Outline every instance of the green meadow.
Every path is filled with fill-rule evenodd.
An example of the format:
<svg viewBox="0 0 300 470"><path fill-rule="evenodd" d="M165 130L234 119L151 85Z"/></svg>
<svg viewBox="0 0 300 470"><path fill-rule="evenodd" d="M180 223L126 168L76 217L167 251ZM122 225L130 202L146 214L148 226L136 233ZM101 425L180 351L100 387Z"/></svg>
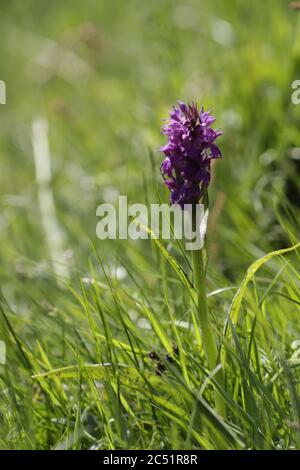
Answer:
<svg viewBox="0 0 300 470"><path fill-rule="evenodd" d="M300 105L292 104L292 83L300 77L300 12L290 9L288 1L198 0L133 0L18 1L0 2L2 29L0 79L6 83L6 104L0 104L0 335L4 364L0 365L0 449L273 449L300 449L300 231ZM197 102L213 112L224 135L217 140L224 157L213 165L213 179L209 189L210 211L206 238L207 298L214 334L217 339L225 380L221 387L216 381L214 371L210 371L204 354L198 314L192 299L194 288L190 256L181 242L162 240L98 240L96 208L103 203L118 204L118 195L126 195L129 203L168 203L169 194L160 174L162 155L158 148L167 141L160 131L164 119L178 99ZM214 387L226 402L227 416L221 416L215 411Z"/></svg>

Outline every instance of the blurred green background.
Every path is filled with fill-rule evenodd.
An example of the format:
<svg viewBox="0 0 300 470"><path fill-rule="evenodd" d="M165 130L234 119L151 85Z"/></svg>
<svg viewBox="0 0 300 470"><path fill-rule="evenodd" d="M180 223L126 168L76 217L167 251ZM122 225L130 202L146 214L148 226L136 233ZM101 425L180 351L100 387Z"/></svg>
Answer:
<svg viewBox="0 0 300 470"><path fill-rule="evenodd" d="M81 258L88 237L94 237L95 207L104 197L106 189L113 188L135 199L144 199L142 174L147 173L149 147L156 152L163 139L159 134L160 122L177 99L197 101L212 109L217 117L217 125L225 131L222 146L224 160L218 165L215 189L226 193L227 229L231 230L230 205L237 199L254 213L253 218L260 218L261 194L264 190L271 196L282 178L288 173L291 157L289 150L298 145L298 122L300 107L291 104L291 82L298 78L300 49L298 32L299 14L289 9L287 1L244 2L235 0L204 2L152 1L148 2L94 1L69 3L52 1L1 2L1 21L4 37L1 47L1 79L7 83L7 106L1 106L1 147L2 241L6 248L2 265L24 255L38 262L46 253L38 214L31 137L32 120L41 115L49 120L54 193L59 217L67 236L69 245ZM240 236L242 230L253 244L261 240L261 234L256 220L252 227L236 226ZM263 210L261 225L270 221ZM268 231L268 237L276 236Z"/></svg>
<svg viewBox="0 0 300 470"><path fill-rule="evenodd" d="M224 133L221 144L224 158L217 166L213 192L223 194L219 196L221 229L216 237L223 246L218 256L226 259L224 268L241 267L240 250L252 253L270 243L275 245L282 242L270 202L294 172L294 158L299 158L299 130L300 106L291 105L291 83L300 75L299 14L289 9L287 1L244 2L236 0L204 2L190 1L109 2L103 0L82 2L1 2L1 26L3 31L0 76L7 84L7 105L0 108L1 196L1 274L10 287L18 260L24 258L39 263L47 260L48 253L38 208L32 144L32 121L41 116L48 119L51 157L53 172L52 186L58 218L66 238L65 248L72 250L80 264L85 260L90 248L89 239L95 239L95 207L104 200L114 198L118 192L137 202L145 199L143 176L150 174L149 148L154 152L157 165L155 178L160 179L158 166L161 159L157 151L164 139L159 133L162 119L177 99L194 100L213 110ZM227 246L236 243L236 257L230 248L230 257L225 257ZM250 219L244 220L238 213L251 213ZM236 242L243 238L243 248Z"/></svg>
<svg viewBox="0 0 300 470"><path fill-rule="evenodd" d="M157 188L164 202L168 200L168 193L161 183L159 146L164 142L159 126L177 100L196 101L212 111L225 135L219 140L224 158L214 166L214 180L211 186L211 215L208 236L211 275L233 283L239 282L251 261L268 251L286 247L299 236L300 106L291 104L292 82L300 77L300 13L289 9L289 1L199 0L127 0L46 1L38 0L1 2L0 79L7 83L7 105L0 105L0 274L1 296L14 312L14 326L22 338L33 346L40 333L46 340L51 328L41 312L51 313L62 308L67 315L68 307L73 301L57 282L53 273L53 251L41 210L41 194L43 190L36 177L33 142L33 123L40 119L48 121L52 173L49 188L55 211L54 231L58 229L60 263L65 266L73 286L79 277L88 275L94 244L104 253L107 262L114 264L118 252L138 268L143 259L143 271L151 266L153 255L149 242L102 242L96 239L96 207L103 202L116 202L119 194L128 195L130 202L158 202ZM49 348L54 356L62 353L58 341L56 347ZM286 230L278 223L282 217L285 221ZM15 355L8 343L8 354Z"/></svg>

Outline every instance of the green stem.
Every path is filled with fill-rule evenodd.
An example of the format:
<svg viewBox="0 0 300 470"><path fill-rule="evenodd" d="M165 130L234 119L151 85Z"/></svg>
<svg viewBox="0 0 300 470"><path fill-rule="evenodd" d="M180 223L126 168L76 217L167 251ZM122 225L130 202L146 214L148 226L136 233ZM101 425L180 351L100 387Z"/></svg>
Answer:
<svg viewBox="0 0 300 470"><path fill-rule="evenodd" d="M203 345L208 364L210 371L214 370L216 368L218 359L218 351L210 320L210 316L207 304L205 281L205 275L203 261L202 250L192 250L192 260L194 279L194 285L197 295L197 299L198 315L200 326ZM219 392L215 389L215 404L217 413L226 419L226 405L223 398ZM224 386L224 375L221 368L214 376L217 383L223 388Z"/></svg>

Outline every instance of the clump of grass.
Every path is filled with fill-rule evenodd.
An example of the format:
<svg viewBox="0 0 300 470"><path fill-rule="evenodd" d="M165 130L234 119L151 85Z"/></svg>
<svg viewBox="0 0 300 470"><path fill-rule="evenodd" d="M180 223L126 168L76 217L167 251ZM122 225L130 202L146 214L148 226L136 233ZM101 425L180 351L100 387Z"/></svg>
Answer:
<svg viewBox="0 0 300 470"><path fill-rule="evenodd" d="M1 447L9 448L22 438L25 448L149 448L226 448L285 449L297 447L299 439L299 404L298 391L299 369L299 346L293 332L298 323L298 309L300 304L296 254L299 244L291 248L271 253L251 265L243 282L234 295L227 284L209 293L211 303L220 314L214 321L215 332L219 334L226 354L226 390L220 389L228 411L226 420L216 414L213 408L213 386L219 386L207 370L196 316L176 261L162 246L159 250L159 270L150 267L137 271L129 260L121 259L129 275L125 287L105 269L103 254L95 257L89 283L80 281L81 292L71 289L58 311L40 309L41 332L31 348L22 339L18 333L20 326L30 334L31 325L15 322L16 317L2 299L1 311L6 327L4 337L8 346L9 356L18 367L2 376L3 394ZM97 260L103 271L103 281L94 283ZM44 340L44 332L51 326L52 335ZM290 312L288 318L281 315L287 308ZM32 422L32 407L36 420ZM150 298L154 288L157 295ZM221 334L225 323L228 329ZM224 306L229 306L226 317ZM16 383L15 376L22 380Z"/></svg>

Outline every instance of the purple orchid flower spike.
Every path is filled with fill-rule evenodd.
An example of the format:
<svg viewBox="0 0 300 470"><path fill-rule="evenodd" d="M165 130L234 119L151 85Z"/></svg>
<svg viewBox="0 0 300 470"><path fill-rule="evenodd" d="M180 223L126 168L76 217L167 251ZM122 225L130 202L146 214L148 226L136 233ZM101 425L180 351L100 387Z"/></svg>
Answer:
<svg viewBox="0 0 300 470"><path fill-rule="evenodd" d="M162 133L166 135L168 139L167 143L160 149L165 157L160 168L165 184L170 191L170 201L172 205L179 205L183 210L186 204L192 204L192 210L196 208L196 204L200 202L206 207L208 206L207 191L211 178L211 161L221 157L221 151L215 142L222 133L212 128L216 118L202 108L199 113L196 103L186 104L179 100L178 107L174 107L170 113L166 124L162 129ZM205 287L205 267L203 257L202 248L192 250L193 282L196 298L196 303L203 345L209 367L212 372L218 364L219 358L217 343L211 323ZM215 404L217 413L226 418L226 404L220 391L215 387ZM224 375L221 368L215 375L215 380L221 388L225 387ZM190 213L193 230L200 230L195 210Z"/></svg>
<svg viewBox="0 0 300 470"><path fill-rule="evenodd" d="M178 204L183 208L184 204L190 204L197 203L203 195L204 191L209 185L211 177L211 159L221 158L221 151L215 143L215 140L223 133L210 127L215 121L215 117L210 114L210 112L204 112L203 106L199 112L196 103L186 105L183 101L178 101L178 107L174 107L170 114L166 124L162 129L162 133L168 136L168 143L159 149L165 156L160 169L166 185L170 191L170 200L171 204Z"/></svg>

